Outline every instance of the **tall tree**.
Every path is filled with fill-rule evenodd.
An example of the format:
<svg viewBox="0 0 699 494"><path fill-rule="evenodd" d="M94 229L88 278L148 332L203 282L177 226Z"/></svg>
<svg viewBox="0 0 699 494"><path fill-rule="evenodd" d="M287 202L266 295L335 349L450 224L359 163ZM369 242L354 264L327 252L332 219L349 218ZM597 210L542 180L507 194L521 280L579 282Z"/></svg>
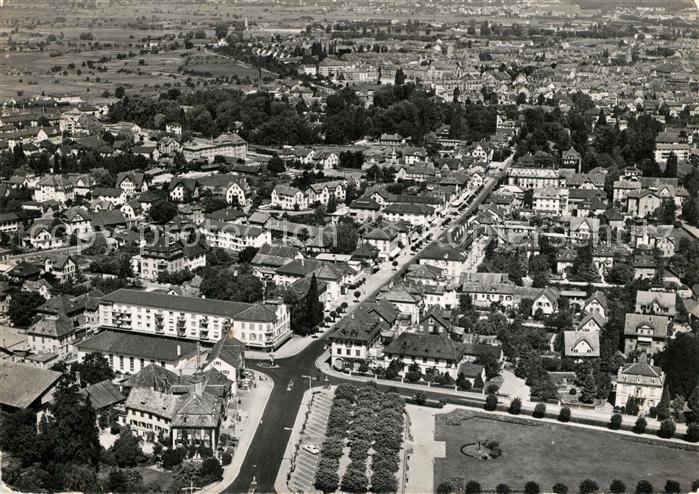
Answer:
<svg viewBox="0 0 699 494"><path fill-rule="evenodd" d="M396 71L394 81L394 85L397 86L402 86L405 82L405 75L401 68L398 68Z"/></svg>
<svg viewBox="0 0 699 494"><path fill-rule="evenodd" d="M310 322L310 326L312 327L318 324L323 320L324 312L323 304L320 299L318 283L314 273L313 273L305 299L306 311L306 316Z"/></svg>

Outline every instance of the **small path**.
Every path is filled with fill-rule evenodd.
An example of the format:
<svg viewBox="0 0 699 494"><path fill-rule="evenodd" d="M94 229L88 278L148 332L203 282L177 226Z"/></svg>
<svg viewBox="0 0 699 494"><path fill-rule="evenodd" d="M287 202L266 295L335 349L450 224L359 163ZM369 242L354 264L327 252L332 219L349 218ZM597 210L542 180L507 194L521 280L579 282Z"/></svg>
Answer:
<svg viewBox="0 0 699 494"><path fill-rule="evenodd" d="M444 413L442 409L427 408L408 404L406 410L410 420L410 427L411 441L403 446L408 449L407 473L406 477L405 492L418 494L434 492L434 458L446 457L445 442L435 441L435 415Z"/></svg>

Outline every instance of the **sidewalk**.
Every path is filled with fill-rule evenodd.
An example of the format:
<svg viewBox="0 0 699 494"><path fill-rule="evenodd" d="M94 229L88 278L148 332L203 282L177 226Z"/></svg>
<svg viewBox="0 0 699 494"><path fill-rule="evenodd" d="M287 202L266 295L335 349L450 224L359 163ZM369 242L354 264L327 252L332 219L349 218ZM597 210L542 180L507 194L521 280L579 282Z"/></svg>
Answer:
<svg viewBox="0 0 699 494"><path fill-rule="evenodd" d="M236 479L261 419L274 385L271 379L260 372L247 370L255 375L256 388L248 390L239 390L239 396L242 402L239 411L241 419L236 425L236 429L239 433L239 440L230 465L224 467L223 480L202 488L201 492L216 494L222 491ZM264 381L259 380L260 375L265 377Z"/></svg>
<svg viewBox="0 0 699 494"><path fill-rule="evenodd" d="M485 402L485 394L438 387L428 387L427 385L377 379L377 383L416 393L418 391L438 393L455 397ZM602 412L580 408L571 407L573 419L567 423L582 426L586 426L613 432L625 432L638 436L634 433L629 431L612 431L603 425L591 426L574 422L576 418L595 420L605 424L610 421L612 413ZM324 374L339 378L365 383L373 378L369 376L357 376L335 371L326 361L329 357L329 351L325 351L316 361L316 367L321 370ZM656 419L645 417L647 421L647 433L639 437L658 437L649 433L659 430L660 422ZM531 417L531 415L537 403L522 400L522 411L527 413L522 415ZM547 415L558 415L562 406L554 404L546 404ZM681 438L686 432L687 424L676 423L676 429L675 438ZM634 416L622 415L622 423L628 426L633 426L638 418ZM500 405L508 406L512 398L499 396ZM507 411L490 413L500 413L508 415ZM670 439L681 442L688 444L680 439ZM553 418L551 422L562 423ZM446 405L443 410L452 405ZM539 420L548 420L550 419L535 419Z"/></svg>

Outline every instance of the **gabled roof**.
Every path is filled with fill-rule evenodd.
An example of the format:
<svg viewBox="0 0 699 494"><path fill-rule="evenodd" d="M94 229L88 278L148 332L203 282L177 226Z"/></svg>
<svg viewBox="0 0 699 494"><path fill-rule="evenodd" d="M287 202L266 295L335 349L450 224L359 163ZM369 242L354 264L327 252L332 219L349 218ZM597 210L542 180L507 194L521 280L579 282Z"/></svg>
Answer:
<svg viewBox="0 0 699 494"><path fill-rule="evenodd" d="M650 336L656 338L666 338L668 333L669 318L665 316L652 315L646 314L627 313L625 318L624 335L627 336L637 336L642 335L638 332L640 328L648 327L653 331L652 335L641 334L644 336Z"/></svg>
<svg viewBox="0 0 699 494"><path fill-rule="evenodd" d="M590 304L596 301L606 310L608 307L608 300L603 291L597 290L584 302L583 307L587 307Z"/></svg>
<svg viewBox="0 0 699 494"><path fill-rule="evenodd" d="M592 331L564 331L564 356L576 356L599 357L600 351L599 333ZM579 347L589 348L589 352L580 352Z"/></svg>
<svg viewBox="0 0 699 494"><path fill-rule="evenodd" d="M133 388L142 388L151 389L165 393L169 390L172 384L179 382L178 375L157 364L149 364L137 373L130 376L124 385Z"/></svg>
<svg viewBox="0 0 699 494"><path fill-rule="evenodd" d="M109 381L104 381L88 386L80 391L81 394L89 396L92 407L97 411L121 402L125 400L125 396L120 391L118 387Z"/></svg>
<svg viewBox="0 0 699 494"><path fill-rule="evenodd" d="M26 409L32 405L52 388L63 375L58 372L33 366L0 360L0 404L18 409Z"/></svg>
<svg viewBox="0 0 699 494"><path fill-rule="evenodd" d="M459 361L463 353L463 347L445 334L441 334L411 333L405 332L400 335L388 345L384 348L384 353L390 355L397 355L403 357L423 357L454 361Z"/></svg>
<svg viewBox="0 0 699 494"><path fill-rule="evenodd" d="M419 259L435 260L457 262L465 262L466 257L450 244L442 243L432 245L424 250Z"/></svg>
<svg viewBox="0 0 699 494"><path fill-rule="evenodd" d="M76 328L71 320L62 311L57 318L51 317L47 317L43 315L38 316L27 331L29 334L38 335L43 337L62 338L75 332Z"/></svg>

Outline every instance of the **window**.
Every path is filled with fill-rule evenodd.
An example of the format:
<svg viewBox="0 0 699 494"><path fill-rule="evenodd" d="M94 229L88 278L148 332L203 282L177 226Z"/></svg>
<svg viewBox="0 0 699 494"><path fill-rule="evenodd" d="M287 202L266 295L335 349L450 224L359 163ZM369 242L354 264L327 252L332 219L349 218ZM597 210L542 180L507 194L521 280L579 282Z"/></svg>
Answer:
<svg viewBox="0 0 699 494"><path fill-rule="evenodd" d="M134 370L134 359L133 357L129 357L129 368L132 373Z"/></svg>

